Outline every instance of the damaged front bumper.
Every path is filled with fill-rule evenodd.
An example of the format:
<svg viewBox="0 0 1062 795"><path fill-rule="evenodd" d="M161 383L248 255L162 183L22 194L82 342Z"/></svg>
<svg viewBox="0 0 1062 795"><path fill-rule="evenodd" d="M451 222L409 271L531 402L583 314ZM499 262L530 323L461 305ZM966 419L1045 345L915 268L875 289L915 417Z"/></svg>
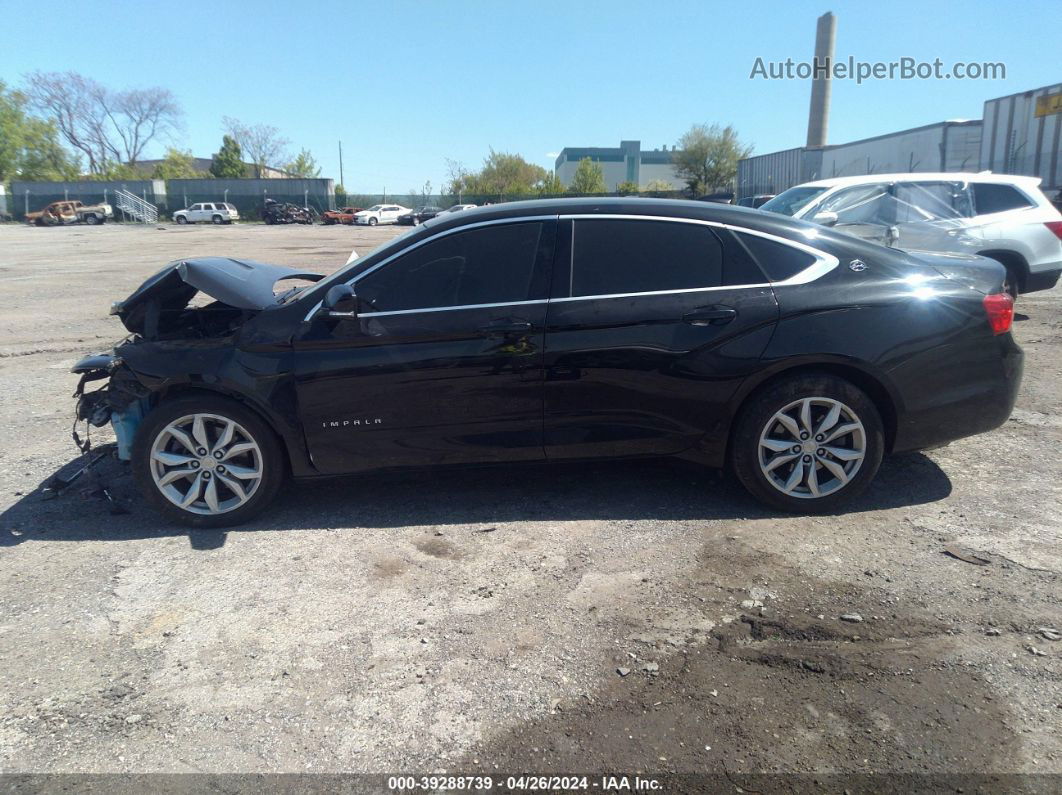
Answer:
<svg viewBox="0 0 1062 795"><path fill-rule="evenodd" d="M77 398L76 420L86 422L89 426L102 427L110 422L116 436L118 458L125 461L131 460L133 439L140 422L149 409L149 390L141 384L119 358L112 354L95 354L83 358L72 367L72 372L81 376L73 397ZM85 453L90 447L87 433L84 440L78 435L76 422L73 434L75 443ZM86 391L88 385L106 379L107 383L98 389Z"/></svg>

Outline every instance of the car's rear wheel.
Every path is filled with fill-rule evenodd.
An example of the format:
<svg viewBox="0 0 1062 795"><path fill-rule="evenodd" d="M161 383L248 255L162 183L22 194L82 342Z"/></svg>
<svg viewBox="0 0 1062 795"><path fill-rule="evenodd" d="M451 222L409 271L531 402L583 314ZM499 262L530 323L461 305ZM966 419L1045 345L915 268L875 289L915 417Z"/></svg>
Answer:
<svg viewBox="0 0 1062 795"><path fill-rule="evenodd" d="M188 219L184 216L177 216L177 218L175 219L178 224L183 225L188 223Z"/></svg>
<svg viewBox="0 0 1062 795"><path fill-rule="evenodd" d="M237 402L223 397L206 394L185 397L161 404L146 417L137 432L133 452L133 470L138 487L151 504L172 520L196 527L219 527L243 523L261 511L274 498L284 479L285 459L276 435L256 413Z"/></svg>
<svg viewBox="0 0 1062 795"><path fill-rule="evenodd" d="M742 412L731 439L731 462L736 475L749 492L764 503L783 510L802 513L828 511L861 493L875 476L884 453L884 434L880 415L874 403L864 392L848 381L828 374L805 374L790 377L772 384L752 398Z"/></svg>
<svg viewBox="0 0 1062 795"><path fill-rule="evenodd" d="M213 215L212 218L212 223L216 225L220 225L224 222L224 218L220 215Z"/></svg>

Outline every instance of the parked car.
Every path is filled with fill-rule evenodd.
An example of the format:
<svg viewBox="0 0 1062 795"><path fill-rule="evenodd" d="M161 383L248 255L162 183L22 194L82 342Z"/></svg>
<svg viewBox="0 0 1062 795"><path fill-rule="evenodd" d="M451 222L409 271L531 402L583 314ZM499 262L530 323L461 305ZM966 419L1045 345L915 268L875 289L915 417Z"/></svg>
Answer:
<svg viewBox="0 0 1062 795"><path fill-rule="evenodd" d="M86 205L76 200L64 200L51 203L39 211L27 213L24 218L27 223L39 226L52 226L82 223L93 225L101 224L109 219L113 219L113 207L105 202L92 205Z"/></svg>
<svg viewBox="0 0 1062 795"><path fill-rule="evenodd" d="M727 191L722 191L704 195L697 197L698 201L714 203L731 204L734 202L735 195L731 192Z"/></svg>
<svg viewBox="0 0 1062 795"><path fill-rule="evenodd" d="M394 204L378 204L354 214L354 223L373 226L380 224L395 224L400 215L410 212L410 208Z"/></svg>
<svg viewBox="0 0 1062 795"><path fill-rule="evenodd" d="M274 265L223 258L187 259L168 265L112 309L130 335L110 353L82 359L72 370L81 375L77 416L96 425L113 423L119 457L128 460L144 497L171 519L202 528L240 523L267 507L288 475L302 479L439 463L462 464L675 456L731 468L750 493L774 508L800 512L831 511L861 492L875 476L883 455L930 447L1000 426L1009 417L1022 376L1022 353L1012 337L1013 301L1003 290L1005 270L986 257L908 253L784 216L716 204L648 199L595 199L517 202L442 216L386 243L327 277ZM198 290L215 302L189 306Z"/></svg>
<svg viewBox="0 0 1062 795"><path fill-rule="evenodd" d="M355 207L346 207L336 210L329 210L322 213L322 222L326 225L345 224L349 225L353 224L355 214L363 210L365 208Z"/></svg>
<svg viewBox="0 0 1062 795"><path fill-rule="evenodd" d="M812 221L898 248L985 255L1002 263L1007 271L1007 288L1011 295L1053 288L1062 272L1062 216L1039 188L1040 178L985 173L916 173L847 177L812 182L789 189L763 205L761 209Z"/></svg>
<svg viewBox="0 0 1062 795"><path fill-rule="evenodd" d="M439 214L446 214L455 213L474 208L478 206L475 204L456 204L447 209Z"/></svg>
<svg viewBox="0 0 1062 795"><path fill-rule="evenodd" d="M301 206L286 202L281 202L271 199L266 199L261 214L262 219L267 225L278 224L302 224L309 225L314 223L315 213L312 208Z"/></svg>
<svg viewBox="0 0 1062 795"><path fill-rule="evenodd" d="M239 219L238 209L232 204L225 202L194 203L189 208L175 211L172 218L176 223L181 224L208 222L215 224L229 224Z"/></svg>
<svg viewBox="0 0 1062 795"><path fill-rule="evenodd" d="M401 225L417 225L435 217L444 211L441 207L433 206L423 206L399 216L396 222Z"/></svg>
<svg viewBox="0 0 1062 795"><path fill-rule="evenodd" d="M774 198L774 194L764 194L745 197L737 200L736 205L753 208L758 208L771 199Z"/></svg>

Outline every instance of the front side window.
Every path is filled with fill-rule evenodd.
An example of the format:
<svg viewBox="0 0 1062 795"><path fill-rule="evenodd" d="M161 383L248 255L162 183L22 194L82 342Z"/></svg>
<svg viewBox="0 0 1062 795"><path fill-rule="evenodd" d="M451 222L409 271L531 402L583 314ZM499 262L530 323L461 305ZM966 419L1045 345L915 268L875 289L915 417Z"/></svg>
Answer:
<svg viewBox="0 0 1062 795"><path fill-rule="evenodd" d="M815 212L834 212L837 216L836 223L840 225L853 224L866 224L889 225L894 222L894 204L887 184L882 183L852 187L842 190L827 198L816 208Z"/></svg>
<svg viewBox="0 0 1062 795"><path fill-rule="evenodd" d="M982 215L1029 207L1033 206L1031 201L1015 188L1009 185L993 183L973 183L972 188L977 215Z"/></svg>
<svg viewBox="0 0 1062 795"><path fill-rule="evenodd" d="M427 243L364 277L354 285L360 300L371 311L395 311L524 301L529 298L542 229L542 223L531 222L489 226L451 234Z"/></svg>

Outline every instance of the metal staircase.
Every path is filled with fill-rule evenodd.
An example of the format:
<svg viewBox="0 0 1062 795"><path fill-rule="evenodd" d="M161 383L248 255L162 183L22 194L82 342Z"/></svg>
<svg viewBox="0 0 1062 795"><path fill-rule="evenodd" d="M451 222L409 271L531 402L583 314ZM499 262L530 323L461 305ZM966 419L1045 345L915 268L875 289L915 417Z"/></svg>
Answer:
<svg viewBox="0 0 1062 795"><path fill-rule="evenodd" d="M132 193L119 189L114 192L116 208L123 213L124 217L131 218L140 223L158 223L158 211L157 207Z"/></svg>

